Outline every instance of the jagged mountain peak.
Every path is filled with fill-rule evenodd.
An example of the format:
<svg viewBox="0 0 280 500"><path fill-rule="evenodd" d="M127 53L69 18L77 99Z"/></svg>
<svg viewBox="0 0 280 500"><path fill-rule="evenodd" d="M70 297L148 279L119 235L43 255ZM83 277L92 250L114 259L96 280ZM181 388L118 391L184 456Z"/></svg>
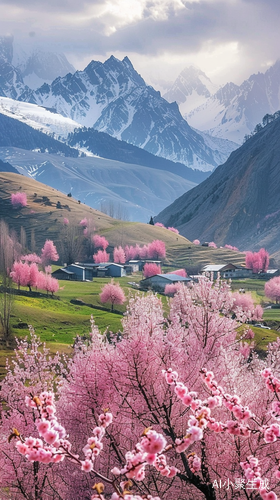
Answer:
<svg viewBox="0 0 280 500"><path fill-rule="evenodd" d="M69 63L65 55L37 49L34 53L29 56L26 63L22 69L22 74L24 78L33 73L46 81L52 81L59 76L65 76L65 74L75 72L75 68Z"/></svg>
<svg viewBox="0 0 280 500"><path fill-rule="evenodd" d="M265 114L274 114L280 107L280 60L278 60L264 73L260 72L250 75L240 86L233 83L228 83L222 87L204 103L185 115L191 126L209 133L214 136L235 141L241 145L245 136L250 135Z"/></svg>
<svg viewBox="0 0 280 500"><path fill-rule="evenodd" d="M212 83L209 77L199 68L193 65L191 65L183 69L171 87L163 96L168 102L176 101L178 104L183 115L189 112L206 101L206 99L216 92L218 87Z"/></svg>
<svg viewBox="0 0 280 500"><path fill-rule="evenodd" d="M151 153L176 162L185 163L189 168L210 171L226 159L232 148L228 152L213 150L197 132L191 129L180 113L176 102L169 103L152 87L148 86L127 57L122 60L112 56L103 63L92 60L84 70L70 73L63 77L57 77L50 85L48 81L34 91L22 84L17 85L16 94L12 91L13 74L9 78L9 85L2 95L42 106L48 109L52 109L86 127L93 127L136 146L145 149ZM0 95L1 93L1 77L0 79Z"/></svg>
<svg viewBox="0 0 280 500"><path fill-rule="evenodd" d="M77 72L81 77L85 73L91 77L91 79L94 74L97 79L94 83L97 83L97 81L102 84L106 85L106 81L116 78L119 83L122 84L126 81L131 80L135 86L146 86L145 82L141 76L134 68L130 60L126 56L122 61L115 57L116 56L111 55L104 63L97 61L91 61L87 66L84 71Z"/></svg>
<svg viewBox="0 0 280 500"><path fill-rule="evenodd" d="M129 67L134 69L133 66L133 65L128 57L129 56L125 56L122 61L122 62L128 66Z"/></svg>

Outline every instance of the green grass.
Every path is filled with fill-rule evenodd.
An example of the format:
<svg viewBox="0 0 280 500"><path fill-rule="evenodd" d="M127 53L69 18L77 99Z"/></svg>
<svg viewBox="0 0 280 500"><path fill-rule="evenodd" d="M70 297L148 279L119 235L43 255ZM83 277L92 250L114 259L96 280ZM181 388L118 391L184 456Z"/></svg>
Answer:
<svg viewBox="0 0 280 500"><path fill-rule="evenodd" d="M92 314L97 325L102 332L108 329L116 333L121 327L122 314L126 309L127 301L125 304L114 306L114 312L110 311L111 307L110 304L101 304L99 295L102 288L106 283L110 282L111 278L99 278L91 282L82 282L60 281L61 288L53 298L44 294L39 297L35 297L16 295L14 299L13 312L11 320L12 330L13 334L18 337L22 337L30 333L27 325L31 325L35 330L36 334L40 336L41 340L48 343L69 345L73 344L73 339L78 335L84 335L89 333L90 329L90 318ZM120 283L124 290L127 298L136 291L128 284L131 281L138 281L142 278L140 274L137 276L129 276L114 280ZM73 304L70 300L79 300L87 305ZM103 308L104 310L96 309Z"/></svg>
<svg viewBox="0 0 280 500"><path fill-rule="evenodd" d="M139 282L142 277L140 273L136 275L116 278L114 282L119 282L124 289L127 299L126 304L115 306L115 312L110 312L110 304L101 304L99 295L104 284L110 282L111 278L97 278L91 282L82 282L60 281L60 289L53 298L44 294L34 297L26 295L15 295L11 320L12 334L20 338L28 336L29 332L28 325L32 325L37 335L45 342L52 352L61 351L71 353L73 342L77 335L87 335L90 331L90 320L91 314L102 333L108 328L111 332L116 332L122 328L121 322L123 313L126 309L127 303L130 295L135 294L135 290L131 287L130 282ZM280 330L280 309L264 309L263 321L272 329L268 330L251 326L255 333L256 348L261 351L265 351L268 343L276 340ZM233 290L237 290L242 287L251 292L255 302L264 305L268 304L264 295L264 281L258 280L240 280L231 282ZM3 349L0 353L0 379L4 372L5 358L12 355L11 351ZM168 313L168 301L165 296L161 296L165 312ZM77 304L71 303L72 299L81 301Z"/></svg>

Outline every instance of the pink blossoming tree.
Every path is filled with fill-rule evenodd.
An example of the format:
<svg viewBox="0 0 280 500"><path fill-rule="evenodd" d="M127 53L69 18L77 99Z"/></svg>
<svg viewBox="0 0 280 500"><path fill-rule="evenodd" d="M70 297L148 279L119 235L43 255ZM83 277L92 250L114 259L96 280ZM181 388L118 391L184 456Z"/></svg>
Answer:
<svg viewBox="0 0 280 500"><path fill-rule="evenodd" d="M274 277L265 283L265 285L264 289L266 297L278 303L280 299L280 277Z"/></svg>
<svg viewBox="0 0 280 500"><path fill-rule="evenodd" d="M124 250L120 245L119 247L115 247L113 253L113 259L115 263L124 264L126 261L126 255Z"/></svg>
<svg viewBox="0 0 280 500"><path fill-rule="evenodd" d="M26 412L22 404L26 397L30 397L30 393L39 394L43 391L56 391L63 379L67 374L67 357L57 354L51 355L49 349L42 345L31 328L31 338L29 342L25 339L18 341L13 362L7 364L6 375L1 384L1 402L0 461L0 484L1 498L6 499L21 500L25 499L36 500L46 499L55 500L60 498L54 488L55 483L61 479L51 464L42 463L38 460L32 462L28 461L16 451L14 445L16 434L15 429L27 436L35 434L37 430L32 412ZM61 482L60 494L64 488Z"/></svg>
<svg viewBox="0 0 280 500"><path fill-rule="evenodd" d="M168 318L165 318L161 301L153 294L131 298L123 323L122 340L113 345L102 341L102 337L94 325L92 333L92 344L82 350L78 349L70 369L71 374L59 402L63 415L63 424L70 432L72 444L77 453L82 454L81 436L89 436L103 408L109 407L113 416L98 464L104 476L111 477L111 473L125 474L128 481L127 469L122 465L126 462L126 453L139 438L144 429L152 427L158 434L162 434L170 446L167 465L180 471L172 478L158 474L154 468L144 464L139 455L135 458L133 474L135 494L143 499L145 493L167 500L191 498L213 500L241 498L251 500L273 498L279 488L278 469L278 406L277 393L268 388L278 387L280 343L270 346L266 363L251 353L250 363L241 351L236 331L241 322L248 319L244 312L236 312L236 319L232 319L234 299L226 283L214 283L204 279L190 287L181 286L171 302ZM68 474L68 499L74 500L78 490L85 492L86 484L74 473L75 467L73 463L71 478ZM214 488L220 477L223 482L229 481L229 487ZM244 489L235 489L237 478L244 480ZM267 365L271 367L267 380L261 374ZM250 478L259 478L252 488ZM178 366L177 374L167 367ZM269 486L264 492L265 479ZM164 469L167 462L162 457ZM143 479L140 486L137 479ZM156 457L151 457L151 465Z"/></svg>
<svg viewBox="0 0 280 500"><path fill-rule="evenodd" d="M115 303L116 304L123 304L125 301L125 295L122 289L118 283L114 283L113 279L111 282L104 285L100 294L100 301L103 303L110 303L111 305L111 311L113 311Z"/></svg>
<svg viewBox="0 0 280 500"><path fill-rule="evenodd" d="M175 233L175 234L179 234L179 230L173 227L168 227L167 229Z"/></svg>
<svg viewBox="0 0 280 500"><path fill-rule="evenodd" d="M268 268L269 264L269 255L267 251L263 248L262 248L257 252L246 252L246 267L253 270L253 273L257 273L261 271L266 272Z"/></svg>
<svg viewBox="0 0 280 500"><path fill-rule="evenodd" d="M97 248L100 248L105 251L109 244L105 237L97 234L92 237L92 241L96 249Z"/></svg>
<svg viewBox="0 0 280 500"><path fill-rule="evenodd" d="M97 253L93 255L93 259L95 263L104 263L109 262L110 256L111 255L107 253L106 250L98 250L98 252Z"/></svg>
<svg viewBox="0 0 280 500"><path fill-rule="evenodd" d="M148 278L157 274L161 274L161 267L155 263L145 263L145 264L143 268L143 276L146 278Z"/></svg>
<svg viewBox="0 0 280 500"><path fill-rule="evenodd" d="M16 193L12 193L11 196L11 203L13 208L19 208L27 206L27 197L26 193L22 192L18 192Z"/></svg>
<svg viewBox="0 0 280 500"><path fill-rule="evenodd" d="M148 247L148 258L153 259L153 258L158 259L164 259L166 255L165 243L163 241L159 240L155 240L149 244Z"/></svg>
<svg viewBox="0 0 280 500"><path fill-rule="evenodd" d="M59 260L59 256L57 252L56 246L54 244L52 240L46 240L41 252L41 258L43 266L46 266L50 264L50 262L55 262Z"/></svg>

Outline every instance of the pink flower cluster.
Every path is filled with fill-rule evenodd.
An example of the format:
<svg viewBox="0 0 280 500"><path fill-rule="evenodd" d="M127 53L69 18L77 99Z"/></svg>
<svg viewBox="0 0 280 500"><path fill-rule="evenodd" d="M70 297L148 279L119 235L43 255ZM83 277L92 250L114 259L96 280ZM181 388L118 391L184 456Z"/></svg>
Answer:
<svg viewBox="0 0 280 500"><path fill-rule="evenodd" d="M195 454L197 453L193 453L189 455L188 458L189 465L191 472L195 473L199 471L201 468L201 459Z"/></svg>
<svg viewBox="0 0 280 500"><path fill-rule="evenodd" d="M83 471L87 472L91 472L93 468L93 463L96 457L99 455L103 448L103 445L101 441L105 434L105 430L112 422L113 418L111 413L106 413L99 416L99 420L101 425L94 428L92 432L92 437L88 438L87 443L83 449L84 454L86 458L85 460L81 462L81 467Z"/></svg>
<svg viewBox="0 0 280 500"><path fill-rule="evenodd" d="M276 393L280 392L280 380L278 379L274 376L269 368L265 368L261 373L261 374L264 378L266 383L266 387L271 391L275 393Z"/></svg>
<svg viewBox="0 0 280 500"><path fill-rule="evenodd" d="M44 391L37 397L27 396L25 400L27 407L34 409L38 415L35 422L40 438L30 437L24 439L21 435L16 443L16 449L30 461L38 461L46 464L61 462L66 457L80 465L83 472L91 472L93 468L93 462L103 448L102 439L105 434L105 430L111 423L113 418L111 413L107 412L99 416L100 425L95 427L92 432L92 436L88 438L87 443L83 449L85 460L80 460L78 455L71 454L71 444L66 438L66 432L63 426L59 424L55 415L54 393ZM144 433L139 443L136 444L135 449L126 454L126 466L120 470L116 467L110 471L116 476L123 474L129 479L131 478L140 481L145 478L145 465L152 464L161 475L171 478L175 476L178 471L175 467L168 465L164 453L167 443L163 435L149 428ZM120 482L120 487L111 495L111 500L160 500L159 497L153 497L147 493L144 497L128 492L128 481ZM96 492L91 496L91 500L105 500L103 493L103 482L95 486ZM95 470L95 473L111 484L115 482L100 475Z"/></svg>
<svg viewBox="0 0 280 500"><path fill-rule="evenodd" d="M188 427L186 431L186 435L181 439L177 438L175 441L176 445L176 451L180 453L184 451L193 443L202 439L203 437L203 430L207 427L211 412L210 408L205 405L202 401L197 398L197 393L193 391L189 392L186 386L182 383L177 381L178 379L178 373L170 369L162 371L168 384L175 384L175 393L182 402L185 405L191 408L195 415L191 415L188 421Z"/></svg>
<svg viewBox="0 0 280 500"><path fill-rule="evenodd" d="M27 197L26 193L22 192L18 192L16 193L12 193L11 196L11 203L14 209L15 208L19 208L27 206Z"/></svg>
<svg viewBox="0 0 280 500"><path fill-rule="evenodd" d="M127 478L142 481L145 477L145 468L147 464L153 465L161 475L171 478L175 476L178 471L178 469L173 466L169 466L163 453L166 447L167 442L163 435L158 433L154 430L148 429L145 434L141 439L139 443L136 444L135 449L126 453L126 465L120 470L115 467L112 471L113 474L118 475L125 474Z"/></svg>
<svg viewBox="0 0 280 500"><path fill-rule="evenodd" d="M253 416L248 408L241 405L239 397L234 395L226 394L221 386L220 388L214 378L214 374L204 369L201 370L203 380L211 391L211 396L204 401L199 400L196 392L189 392L186 386L182 383L178 381L178 374L170 369L162 371L168 384L175 385L175 392L184 405L188 406L193 412L188 421L188 427L186 431L186 435L181 439L176 439L176 451L181 453L187 449L193 442L203 439L203 432L207 427L215 432L227 432L233 435L241 435L247 437L250 435L250 430L244 423ZM211 410L217 406L221 406L222 404L232 412L236 420L229 420L224 423L216 421L211 415Z"/></svg>
<svg viewBox="0 0 280 500"><path fill-rule="evenodd" d="M220 424L217 430L217 422L211 420L208 427L215 431L227 430L228 433L235 435L240 435L248 437L250 435L250 431L248 427L241 424L247 422L247 420L253 416L249 408L241 405L240 400L238 396L225 393L222 387L218 386L217 382L214 379L214 374L210 371L205 370L207 369L202 369L201 372L202 377L205 383L211 391L212 396L218 396L226 408L231 411L237 420L236 421L230 420L225 423L227 424Z"/></svg>
<svg viewBox="0 0 280 500"><path fill-rule="evenodd" d="M88 221L86 217L82 219L79 223L79 225L83 227L87 227L88 225Z"/></svg>
<svg viewBox="0 0 280 500"><path fill-rule="evenodd" d="M65 429L59 424L55 416L56 410L54 404L54 393L44 392L39 395L41 396L32 398L27 396L25 400L27 406L31 408L36 408L39 413L39 418L36 419L35 423L40 436L43 438L44 442L40 439L32 437L29 437L25 440L19 439L16 444L17 450L22 454L30 461L38 461L44 463L57 463L62 461L65 457L65 453L71 449L71 444L65 439L66 433Z"/></svg>
<svg viewBox="0 0 280 500"><path fill-rule="evenodd" d="M263 500L277 500L277 495L273 491L269 491L263 486L264 482L261 478L261 470L258 464L258 459L252 456L248 456L245 462L241 462L240 464L244 472L245 477L249 481L253 481L254 485L259 491L260 495Z"/></svg>

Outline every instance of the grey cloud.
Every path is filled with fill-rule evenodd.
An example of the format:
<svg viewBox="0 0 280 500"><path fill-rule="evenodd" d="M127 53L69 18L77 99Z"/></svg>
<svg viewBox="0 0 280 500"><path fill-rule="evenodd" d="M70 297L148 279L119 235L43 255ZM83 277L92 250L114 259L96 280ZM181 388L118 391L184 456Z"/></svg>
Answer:
<svg viewBox="0 0 280 500"><path fill-rule="evenodd" d="M280 4L279 0L202 0L198 2L183 1L186 8L176 11L171 1L164 3L166 20L155 19L152 15L153 9L159 2L155 0L146 0L142 19L118 28L117 20L112 13L104 19L84 19L83 25L67 25L68 15L85 14L88 7L99 7L105 5L105 0L58 0L25 0L24 5L26 22L15 25L10 22L0 23L0 34L7 30L19 37L22 30L22 36L30 39L30 33L36 33L32 39L37 43L47 43L58 50L73 54L76 58L89 56L93 58L95 54L105 55L118 52L146 56L158 56L165 53L177 55L192 54L208 47L210 52L215 46L234 42L238 43L239 56L243 67L253 68L259 67L269 59L274 60L280 56L279 32ZM15 6L22 7L22 0L0 0L0 6L10 9ZM116 21L116 32L109 36L105 34L105 25L114 26ZM57 26L55 14L62 14L67 13L65 20L60 16L61 25ZM35 25L29 23L29 16L33 21L35 15Z"/></svg>

